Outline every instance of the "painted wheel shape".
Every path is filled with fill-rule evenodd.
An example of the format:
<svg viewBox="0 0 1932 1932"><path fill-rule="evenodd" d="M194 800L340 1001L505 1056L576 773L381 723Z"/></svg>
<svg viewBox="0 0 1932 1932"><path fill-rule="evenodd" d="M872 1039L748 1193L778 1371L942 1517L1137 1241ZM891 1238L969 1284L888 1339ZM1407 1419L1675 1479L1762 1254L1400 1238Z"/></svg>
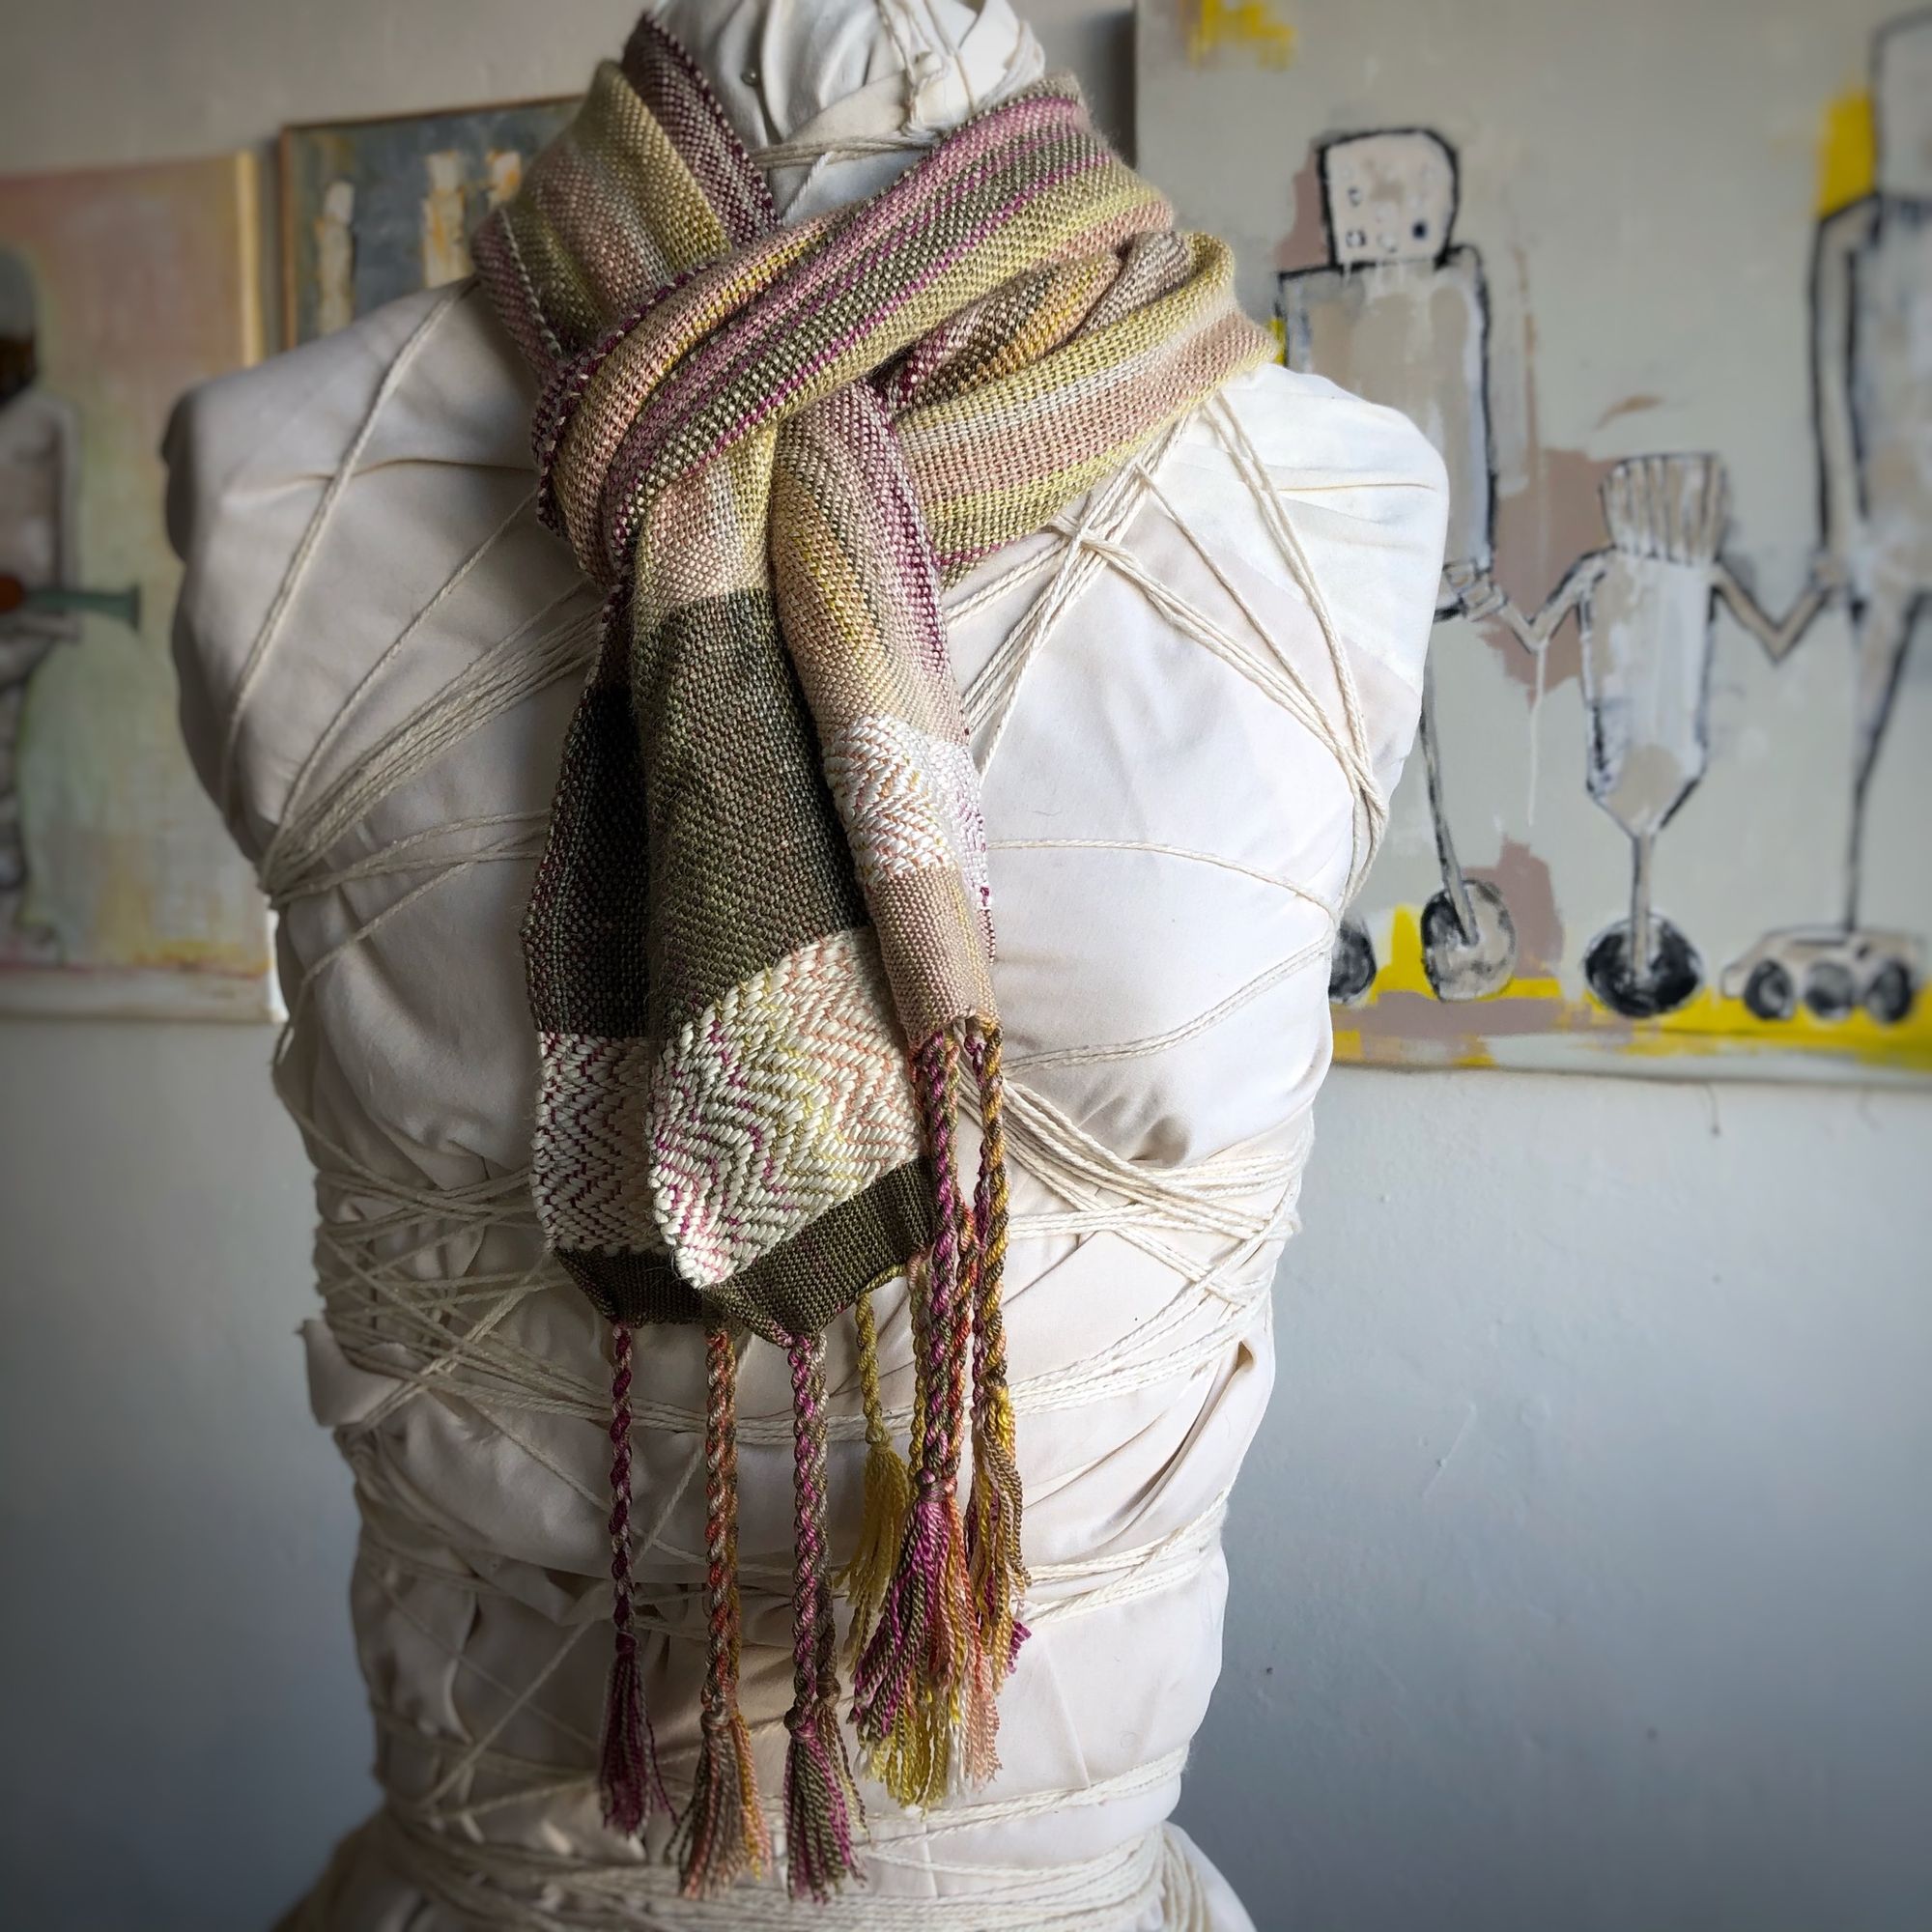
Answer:
<svg viewBox="0 0 1932 1932"><path fill-rule="evenodd" d="M1446 891L1437 893L1425 904L1420 923L1425 970L1437 998L1448 1003L1492 997L1507 984L1515 972L1517 942L1514 923L1499 891L1484 880L1468 879L1465 884L1476 931L1473 941L1463 931L1452 897Z"/></svg>
<svg viewBox="0 0 1932 1932"><path fill-rule="evenodd" d="M1845 1019L1859 1005L1859 991L1856 980L1850 968L1838 960L1825 959L1814 962L1806 975L1804 990L1804 1004L1818 1019L1830 1022Z"/></svg>
<svg viewBox="0 0 1932 1932"><path fill-rule="evenodd" d="M1352 1005L1366 995L1375 979L1378 967L1373 942L1364 926L1352 918L1344 920L1339 927L1331 959L1329 998L1333 1004Z"/></svg>
<svg viewBox="0 0 1932 1932"><path fill-rule="evenodd" d="M1790 972L1776 960L1762 960L1752 969L1743 990L1742 999L1747 1009L1759 1019L1767 1021L1786 1021L1793 1016L1798 1005L1797 986Z"/></svg>
<svg viewBox="0 0 1932 1932"><path fill-rule="evenodd" d="M1705 981L1701 958L1683 932L1660 914L1653 917L1652 956L1646 971L1634 968L1631 955L1631 926L1626 920L1607 928L1591 944L1584 960L1586 980L1599 1000L1611 1010L1630 1018L1655 1017L1680 1009L1700 991Z"/></svg>
<svg viewBox="0 0 1932 1932"><path fill-rule="evenodd" d="M1888 959L1881 964L1865 988L1864 1003L1867 1011L1874 1020L1885 1025L1895 1025L1905 1021L1913 1009L1918 989L1909 967L1901 959Z"/></svg>

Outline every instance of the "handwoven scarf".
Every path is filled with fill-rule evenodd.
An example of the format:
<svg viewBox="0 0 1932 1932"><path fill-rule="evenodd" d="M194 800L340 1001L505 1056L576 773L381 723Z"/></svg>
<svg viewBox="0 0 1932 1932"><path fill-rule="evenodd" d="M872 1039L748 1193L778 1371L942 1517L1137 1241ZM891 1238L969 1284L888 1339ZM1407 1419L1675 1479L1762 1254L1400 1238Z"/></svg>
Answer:
<svg viewBox="0 0 1932 1932"><path fill-rule="evenodd" d="M542 1064L532 1181L548 1239L613 1329L612 1567L617 1641L601 1771L608 1822L630 1833L666 1798L641 1703L629 1535L632 1329L660 1321L706 1325L707 1663L696 1778L672 1840L688 1892L706 1895L771 1856L738 1691L734 1394L737 1329L787 1350L796 1412L794 1686L783 1795L789 1889L821 1898L852 1872L859 1801L841 1735L826 1507L824 1329L853 1308L869 1440L862 1545L842 1573L853 1605L854 1724L872 1770L900 1803L925 1804L994 1771L995 1698L1020 1645L1021 1502L999 1299L1008 1225L1001 1053L986 849L976 771L946 643L940 592L978 559L1039 528L1271 346L1234 305L1226 248L1174 230L1171 210L1094 134L1072 84L1048 80L966 124L875 200L787 228L696 65L647 19L475 244L481 279L543 383L534 423L542 512L607 595L602 649L568 735L525 941ZM900 1458L881 1412L871 1288L908 1278L917 1378L909 1456ZM954 1155L962 1102L978 1112L981 1153L969 1194ZM971 1494L957 1495L970 1436Z"/></svg>

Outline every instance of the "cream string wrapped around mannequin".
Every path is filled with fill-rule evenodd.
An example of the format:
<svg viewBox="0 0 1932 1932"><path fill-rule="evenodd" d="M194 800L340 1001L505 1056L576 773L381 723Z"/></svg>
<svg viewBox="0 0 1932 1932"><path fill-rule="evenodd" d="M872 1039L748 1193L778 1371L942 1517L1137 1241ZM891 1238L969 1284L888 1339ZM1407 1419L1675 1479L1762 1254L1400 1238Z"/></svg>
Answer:
<svg viewBox="0 0 1932 1932"><path fill-rule="evenodd" d="M799 1921L860 1926L1243 1926L1245 1916L1165 1818L1216 1661L1222 1502L1266 1393L1267 1293L1326 1054L1325 964L1336 910L1364 865L1409 730L1440 545L1440 472L1406 424L1274 368L1244 379L1048 529L948 593L946 625L982 781L1003 932L1013 1189L1008 1326L1029 1498L1030 1624L1002 1773L987 1791L903 1815L873 1786L859 1858L868 1885ZM568 711L594 635L595 604L530 516L525 383L473 294L427 296L194 400L174 432L175 528L191 564L180 636L189 738L279 905L292 1020L276 1077L317 1157L325 1322L308 1331L315 1402L355 1466L365 1527L355 1590L358 1640L379 1723L384 1813L350 1843L297 1922L332 1926L772 1925L792 1918L781 1891L680 1902L675 1873L602 1832L594 1784L599 1621L610 1612L596 1535L605 1396L596 1335L532 1228L524 1155L534 1079L514 941ZM669 1784L690 1780L703 1657L704 1345L676 1333L638 1363L636 1589L643 1665ZM789 1688L790 1391L753 1349L740 1375L744 1702L766 1790L777 1786ZM856 1358L838 1342L828 1355L833 1548L852 1547L867 1431ZM904 1296L876 1298L885 1422L902 1439L912 1384Z"/></svg>

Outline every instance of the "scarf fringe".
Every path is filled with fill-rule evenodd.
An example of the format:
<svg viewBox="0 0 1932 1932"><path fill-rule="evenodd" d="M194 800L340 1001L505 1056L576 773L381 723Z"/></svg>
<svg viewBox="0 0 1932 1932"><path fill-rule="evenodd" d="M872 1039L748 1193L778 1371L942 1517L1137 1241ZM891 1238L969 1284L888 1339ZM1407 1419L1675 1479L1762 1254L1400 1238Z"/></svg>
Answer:
<svg viewBox="0 0 1932 1932"><path fill-rule="evenodd" d="M979 1021L935 1035L915 1055L921 1108L933 1159L937 1211L933 1246L907 1269L917 1375L909 1457L899 1456L885 1422L871 1284L853 1306L868 1444L860 1543L838 1576L854 1607L847 1651L855 1672L854 1722L871 1771L900 1805L928 1810L947 1797L956 1770L975 1786L997 1774L998 1697L1027 1634L1015 1611L1029 1579L1022 1553L1022 1499L1001 1302L1009 1218L1000 1029ZM838 1641L826 1558L826 1403L823 1337L793 1336L787 1346L793 1390L795 1488L794 1684L783 1788L788 1891L822 1902L861 1872L854 1842L865 1814L838 1721ZM696 1776L669 1846L687 1897L715 1897L746 1871L762 1875L773 1857L738 1688L742 1631L737 1571L736 1357L725 1322L707 1326L706 1492L707 1664ZM669 1810L643 1699L633 1616L630 1549L631 1333L612 1323L611 1533L615 1649L599 1777L608 1824L635 1835L652 1809ZM961 1198L955 1157L961 1078L969 1071L978 1086L982 1150L973 1198ZM969 1438L974 1467L963 1510L958 1474Z"/></svg>
<svg viewBox="0 0 1932 1932"><path fill-rule="evenodd" d="M1008 1218L1000 1037L996 1023L974 1021L923 1041L915 1055L917 1087L933 1163L938 1212L931 1253L908 1273L917 1368L909 1506L892 1577L875 1602L868 1591L855 1614L855 1724L872 1772L901 1805L927 1809L946 1796L955 1762L970 1784L982 1784L997 1772L997 1696L1025 1634L1014 1610L1028 1580L1020 1545L1022 1504L1001 1307ZM979 1177L970 1206L960 1197L954 1153L963 1062L978 1083L982 1132ZM884 1503L877 1520L868 1513L856 1572L867 1586L874 1578L876 1537L887 1524ZM974 1473L968 1508L961 1512L957 1479L966 1436L969 1364ZM862 1387L877 1344L868 1306L860 1320Z"/></svg>
<svg viewBox="0 0 1932 1932"><path fill-rule="evenodd" d="M864 1877L854 1850L855 1825L863 1825L863 1808L839 1726L836 1624L826 1561L826 1401L823 1337L795 1335L788 1344L794 1408L795 1537L793 1601L794 1647L794 1703L785 1719L789 1740L784 1773L787 1881L789 1896L824 1902L848 1880Z"/></svg>
<svg viewBox="0 0 1932 1932"><path fill-rule="evenodd" d="M613 1661L608 1687L598 1780L606 1826L627 1836L636 1836L652 1809L672 1809L662 1779L653 1734L643 1700L640 1663L633 1621L633 1585L630 1544L632 1334L627 1324L613 1321L611 1331L613 1371L610 1437L613 1448L610 1473L611 1507L608 1524L611 1547Z"/></svg>
<svg viewBox="0 0 1932 1932"><path fill-rule="evenodd" d="M742 1635L737 1566L736 1357L727 1324L713 1321L706 1330L706 1560L707 1662L697 1766L690 1801L674 1833L668 1855L677 1862L684 1895L697 1900L719 1894L746 1870L761 1877L773 1860L748 1727L737 1697Z"/></svg>

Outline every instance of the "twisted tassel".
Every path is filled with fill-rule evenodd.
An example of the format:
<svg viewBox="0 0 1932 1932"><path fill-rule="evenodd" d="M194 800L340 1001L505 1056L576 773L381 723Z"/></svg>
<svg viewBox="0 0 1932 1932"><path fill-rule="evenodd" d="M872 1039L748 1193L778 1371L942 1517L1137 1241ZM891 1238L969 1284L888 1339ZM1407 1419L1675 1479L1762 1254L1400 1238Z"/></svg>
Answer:
<svg viewBox="0 0 1932 1932"><path fill-rule="evenodd" d="M974 1207L980 1263L974 1293L973 1482L968 1514L968 1564L974 1614L994 1695L1002 1689L1027 1633L1016 1617L1017 1603L1030 1582L1022 1548L1023 1497L1016 1457L1016 1428L1009 1381L1002 1297L1009 1222L1001 1033L996 1021L977 1028L968 1045L980 1091L982 1143Z"/></svg>
<svg viewBox="0 0 1932 1932"><path fill-rule="evenodd" d="M633 1583L630 1542L632 1336L628 1325L613 1321L611 1332L613 1367L611 1416L609 1431L613 1452L610 1472L611 1502L609 1527L612 1555L614 1655L609 1683L599 1771L605 1825L631 1837L637 1835L651 1808L671 1809L659 1770L655 1742L644 1706L637 1637L633 1630Z"/></svg>
<svg viewBox="0 0 1932 1932"><path fill-rule="evenodd" d="M742 1615L737 1581L737 1481L735 1421L736 1357L727 1324L714 1321L706 1329L706 1423L705 1447L707 1661L700 1722L699 1755L691 1799L674 1833L669 1854L677 1862L684 1895L694 1898L716 1896L747 1869L761 1876L773 1855L748 1729L738 1699Z"/></svg>
<svg viewBox="0 0 1932 1932"><path fill-rule="evenodd" d="M1017 1600L1029 1581L1021 1553L1021 1493L1001 1303L1009 1217L1000 1033L996 1022L981 1022L968 1035L967 1055L980 1088L981 1149L973 1207L974 1268L971 1285L973 1380L972 1412L973 1480L966 1520L968 1591L976 1639L965 1688L962 1737L964 1772L970 1783L983 1784L999 1772L997 1698L1027 1632L1015 1617Z"/></svg>
<svg viewBox="0 0 1932 1932"><path fill-rule="evenodd" d="M959 1041L950 1031L923 1043L916 1054L916 1071L935 1177L936 1226L928 1265L914 1280L914 1322L917 1377L914 1495L895 1569L858 1671L854 1718L861 1740L870 1747L872 1769L901 1804L927 1807L944 1795L950 1775L952 1732L964 1716L964 1700L977 1676L978 1634L968 1602L964 1533L956 1484L963 1446L966 1369L973 1326L969 1276L975 1236L958 1191L954 1146L958 1097Z"/></svg>
<svg viewBox="0 0 1932 1932"><path fill-rule="evenodd" d="M824 1904L846 1879L862 1876L853 1846L854 1819L863 1822L859 1798L838 1724L836 1625L826 1565L826 1401L822 1338L797 1336L787 1345L793 1389L795 1467L794 1702L784 1720L790 1735L784 1776L788 1891Z"/></svg>
<svg viewBox="0 0 1932 1932"><path fill-rule="evenodd" d="M853 1610L846 1657L856 1670L888 1587L912 1503L911 1475L905 1460L896 1451L886 1424L880 1385L876 1320L870 1284L858 1297L853 1309L859 1343L858 1364L867 1446L861 1534L853 1554L835 1578ZM922 1263L916 1258L908 1269L909 1278Z"/></svg>

